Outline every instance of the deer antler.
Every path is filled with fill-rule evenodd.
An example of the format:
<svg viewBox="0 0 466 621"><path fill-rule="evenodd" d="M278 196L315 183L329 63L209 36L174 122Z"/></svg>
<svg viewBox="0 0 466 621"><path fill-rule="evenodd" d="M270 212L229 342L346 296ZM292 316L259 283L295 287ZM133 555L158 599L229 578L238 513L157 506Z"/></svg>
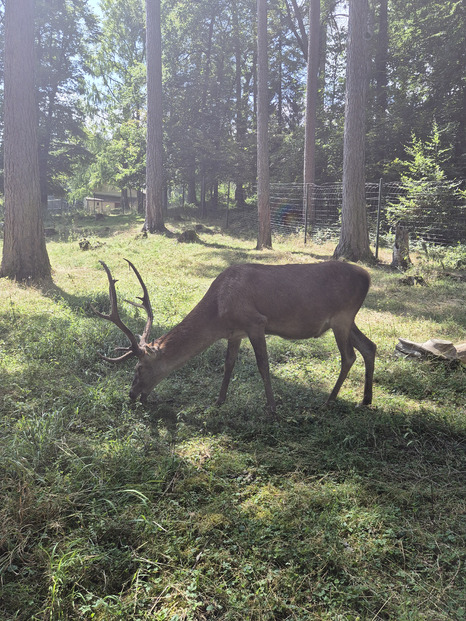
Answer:
<svg viewBox="0 0 466 621"><path fill-rule="evenodd" d="M148 294L147 289L138 271L135 267L129 260L125 259L136 274L143 290L143 297L137 298L141 300L142 304L128 302L135 306L142 308L147 312L148 317L147 322L139 342L134 334L124 323L121 319L118 312L117 299L115 285L117 280L113 279L109 267L102 261L100 261L107 275L109 283L110 313L106 314L99 312L93 307L94 312L100 317L113 323L124 333L132 345L127 348L118 348L116 349L126 351L123 355L116 358L111 358L101 355L104 360L111 362L119 362L134 356L140 357L144 351L142 347L146 342L152 328L153 315Z"/></svg>
<svg viewBox="0 0 466 621"><path fill-rule="evenodd" d="M138 271L131 261L125 259L136 275L141 286L143 291L143 297L138 297L142 303L140 304L127 300L126 301L136 307L144 309L146 311L148 318L140 341L141 345L146 343L151 331L152 327L153 318L153 314L150 301L148 292L144 282Z"/></svg>

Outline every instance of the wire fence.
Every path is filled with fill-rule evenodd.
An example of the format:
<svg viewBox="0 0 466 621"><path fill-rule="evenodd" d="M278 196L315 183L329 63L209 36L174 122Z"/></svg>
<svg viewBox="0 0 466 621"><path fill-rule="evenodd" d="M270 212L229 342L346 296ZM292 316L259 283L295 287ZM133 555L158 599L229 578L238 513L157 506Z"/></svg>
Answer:
<svg viewBox="0 0 466 621"><path fill-rule="evenodd" d="M450 181L435 183L428 181L413 181L411 185L381 180L377 183L369 182L364 186L370 242L378 249L379 243L386 238L391 244L394 225L399 223L408 229L412 241L417 240L438 244L451 245L459 242L466 243L466 196L465 183ZM271 232L276 235L294 234L303 236L305 242L309 239L316 241L338 237L341 229L341 211L343 199L343 186L341 182L316 185L295 183L274 183L270 185ZM252 229L257 228L257 212L255 208L227 209L225 223ZM63 199L49 198L49 209L51 213L68 211L77 207L67 204ZM221 210L214 210L218 218Z"/></svg>
<svg viewBox="0 0 466 621"><path fill-rule="evenodd" d="M378 245L379 237L390 233L395 223L399 222L409 230L411 238L439 244L454 244L458 242L466 242L466 194L460 190L460 184L455 182L447 182L435 184L418 182L411 187L397 183L380 183L366 183L366 202L370 240L374 245ZM320 185L311 185L278 183L271 185L270 198L272 231L277 234L301 234L306 238L319 239L338 236L341 225L341 210L343 195L342 183L332 183Z"/></svg>

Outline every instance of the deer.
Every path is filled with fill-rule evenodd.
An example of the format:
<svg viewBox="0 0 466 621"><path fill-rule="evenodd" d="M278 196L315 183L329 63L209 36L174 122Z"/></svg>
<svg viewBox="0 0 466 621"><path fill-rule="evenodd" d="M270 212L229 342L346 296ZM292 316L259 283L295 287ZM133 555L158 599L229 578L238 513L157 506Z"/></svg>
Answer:
<svg viewBox="0 0 466 621"><path fill-rule="evenodd" d="M117 363L134 357L138 359L129 395L131 400L145 403L152 390L165 378L219 340L226 339L227 345L223 379L216 405L225 403L230 381L242 340L247 337L254 351L258 369L264 385L268 413L276 414L276 403L272 389L266 340L266 334L293 340L316 338L332 329L341 358L340 374L326 402L334 402L356 358L355 349L361 353L365 366L365 381L362 405L372 404L373 377L376 351L376 345L356 327L355 318L366 297L370 284L370 274L359 265L333 260L319 263L275 265L249 263L232 265L218 275L200 301L179 324L158 338L149 340L154 317L147 288L140 274L132 262L125 258L140 283L143 293L138 302L126 301L145 311L147 320L141 336L136 337L120 318L114 279L107 265L100 261L107 275L109 286L110 312L105 314L93 309L98 316L116 325L127 337L130 346L114 348L124 353L115 358L99 355L106 361Z"/></svg>

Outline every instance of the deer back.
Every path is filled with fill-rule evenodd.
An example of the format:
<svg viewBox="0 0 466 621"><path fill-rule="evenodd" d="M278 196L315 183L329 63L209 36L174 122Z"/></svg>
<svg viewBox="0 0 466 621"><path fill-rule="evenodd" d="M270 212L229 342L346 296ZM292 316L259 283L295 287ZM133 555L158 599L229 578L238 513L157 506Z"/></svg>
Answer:
<svg viewBox="0 0 466 621"><path fill-rule="evenodd" d="M370 276L365 270L356 265L333 261L316 264L297 264L274 266L259 264L245 264L231 266L219 275L205 296L207 302L211 303L212 299L216 299L218 316L222 321L234 328L243 330L247 333L250 322L259 316L264 318L266 333L279 335L285 338L302 338L317 337L339 321L352 322L364 300L370 285Z"/></svg>

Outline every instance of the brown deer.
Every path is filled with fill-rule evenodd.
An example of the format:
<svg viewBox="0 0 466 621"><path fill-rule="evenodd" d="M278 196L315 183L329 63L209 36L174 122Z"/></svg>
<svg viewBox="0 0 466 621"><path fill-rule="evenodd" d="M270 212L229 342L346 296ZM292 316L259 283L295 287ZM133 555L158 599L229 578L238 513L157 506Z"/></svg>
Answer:
<svg viewBox="0 0 466 621"><path fill-rule="evenodd" d="M143 293L141 304L130 302L146 311L148 318L142 335L138 339L122 321L118 312L115 282L107 265L101 261L108 278L111 309L108 315L95 311L98 315L119 327L129 340L131 346L119 349L125 352L117 358L101 357L114 363L135 356L138 360L129 396L133 401L139 397L143 403L155 386L176 369L220 339L228 340L223 380L217 402L221 404L225 401L230 380L242 339L248 337L254 350L258 368L262 377L269 411L274 413L276 406L271 384L265 335L277 335L286 339L306 339L319 336L332 328L341 356L341 371L328 401L335 399L356 357L354 347L362 354L365 365L364 405L371 403L376 345L356 327L354 320L368 292L370 281L368 272L356 265L335 261L312 264L295 264L274 266L261 264L240 264L229 267L216 278L202 299L181 322L167 333L149 342L153 315L148 293L142 278L133 264L127 261L139 280Z"/></svg>

